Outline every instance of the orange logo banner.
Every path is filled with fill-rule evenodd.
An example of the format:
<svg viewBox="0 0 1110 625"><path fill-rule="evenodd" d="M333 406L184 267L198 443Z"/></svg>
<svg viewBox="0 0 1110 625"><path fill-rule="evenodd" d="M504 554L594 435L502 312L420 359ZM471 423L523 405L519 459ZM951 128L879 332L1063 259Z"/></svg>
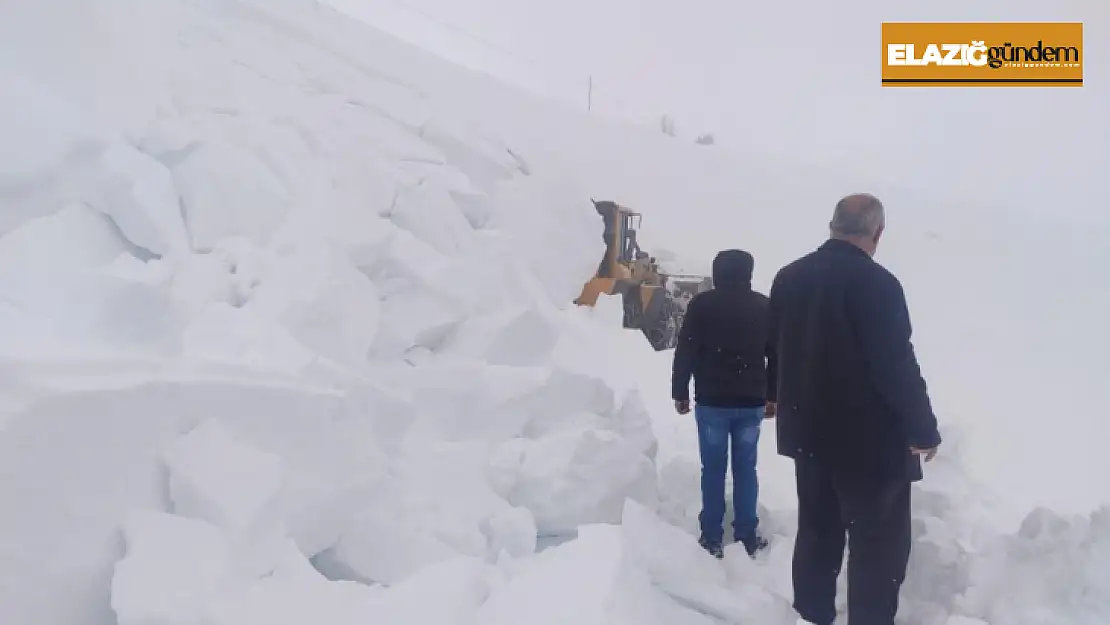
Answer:
<svg viewBox="0 0 1110 625"><path fill-rule="evenodd" d="M1043 87L1048 86L1083 86L1082 23L882 23L882 86L948 87L963 86Z"/></svg>

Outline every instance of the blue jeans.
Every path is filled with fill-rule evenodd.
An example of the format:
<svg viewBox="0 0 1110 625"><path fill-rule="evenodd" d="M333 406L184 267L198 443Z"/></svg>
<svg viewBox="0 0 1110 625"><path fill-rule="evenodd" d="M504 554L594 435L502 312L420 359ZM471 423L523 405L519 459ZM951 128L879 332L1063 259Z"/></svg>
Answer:
<svg viewBox="0 0 1110 625"><path fill-rule="evenodd" d="M757 513L758 483L756 468L759 434L765 411L764 407L740 408L723 408L695 405L695 416L698 429L699 449L702 468L701 483L703 509L699 517L702 534L710 542L720 545L723 541L723 523L725 512L725 485L730 447L732 459L734 523L734 538L738 541L753 537L758 523Z"/></svg>

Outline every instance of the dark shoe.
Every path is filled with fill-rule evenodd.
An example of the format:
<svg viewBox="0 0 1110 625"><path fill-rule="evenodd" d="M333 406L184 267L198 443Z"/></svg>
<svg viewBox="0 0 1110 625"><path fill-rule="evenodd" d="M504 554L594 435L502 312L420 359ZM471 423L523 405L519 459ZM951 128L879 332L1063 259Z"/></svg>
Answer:
<svg viewBox="0 0 1110 625"><path fill-rule="evenodd" d="M761 551L769 545L768 541L757 534L746 538L738 539L737 542L740 542L744 547L749 556L754 558L757 552Z"/></svg>
<svg viewBox="0 0 1110 625"><path fill-rule="evenodd" d="M834 625L836 619L834 611L834 616L826 619L818 619L814 618L800 610L798 604L791 604L798 616L796 625Z"/></svg>
<svg viewBox="0 0 1110 625"><path fill-rule="evenodd" d="M699 545L709 553L718 559L723 559L723 546L719 543L711 542L703 535L699 537Z"/></svg>

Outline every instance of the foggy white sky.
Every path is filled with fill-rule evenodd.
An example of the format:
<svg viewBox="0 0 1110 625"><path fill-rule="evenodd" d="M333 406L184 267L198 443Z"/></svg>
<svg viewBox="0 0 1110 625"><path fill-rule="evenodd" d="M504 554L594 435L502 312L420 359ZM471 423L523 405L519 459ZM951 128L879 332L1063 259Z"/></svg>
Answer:
<svg viewBox="0 0 1110 625"><path fill-rule="evenodd" d="M684 136L713 131L722 146L772 153L867 173L889 182L930 188L940 195L967 198L968 207L992 205L1110 229L1110 2L1103 0L1055 0L1053 4L1030 0L939 0L913 7L876 0L830 3L818 1L769 3L757 9L725 0L688 0L682 9L670 0L330 0L331 4L425 48L534 91L585 108L588 76L594 75L594 111L637 122L654 123L662 113L673 113ZM883 89L879 85L880 22L897 21L1084 21L1086 67L1084 88Z"/></svg>

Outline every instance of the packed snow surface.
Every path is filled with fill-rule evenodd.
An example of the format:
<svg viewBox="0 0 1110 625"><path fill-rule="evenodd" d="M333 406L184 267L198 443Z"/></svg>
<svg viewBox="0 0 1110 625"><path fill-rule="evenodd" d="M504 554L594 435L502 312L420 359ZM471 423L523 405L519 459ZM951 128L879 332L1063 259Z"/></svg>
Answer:
<svg viewBox="0 0 1110 625"><path fill-rule="evenodd" d="M794 530L791 468L773 455L773 422L763 436L763 522L772 544L755 562L731 545L720 563L695 544L699 472L692 423L668 410L669 353L654 354L639 334L619 330L620 304L607 298L591 311L569 305L601 256L600 222L588 198L610 197L645 212L645 244L667 262L705 268L714 250L731 245L753 250L763 286L778 266L819 243L832 201L871 182L683 145L655 133L598 122L459 69L307 0L192 0L89 2L46 0L0 5L0 459L0 612L4 623L32 625L337 625L792 624L789 564ZM890 233L882 254L908 285L924 363L948 441L915 494L915 549L901 616L912 625L1104 625L1110 621L1110 512L1102 431L1107 414L1108 233L1014 223L994 212L971 218L956 204L872 185L891 206Z"/></svg>

